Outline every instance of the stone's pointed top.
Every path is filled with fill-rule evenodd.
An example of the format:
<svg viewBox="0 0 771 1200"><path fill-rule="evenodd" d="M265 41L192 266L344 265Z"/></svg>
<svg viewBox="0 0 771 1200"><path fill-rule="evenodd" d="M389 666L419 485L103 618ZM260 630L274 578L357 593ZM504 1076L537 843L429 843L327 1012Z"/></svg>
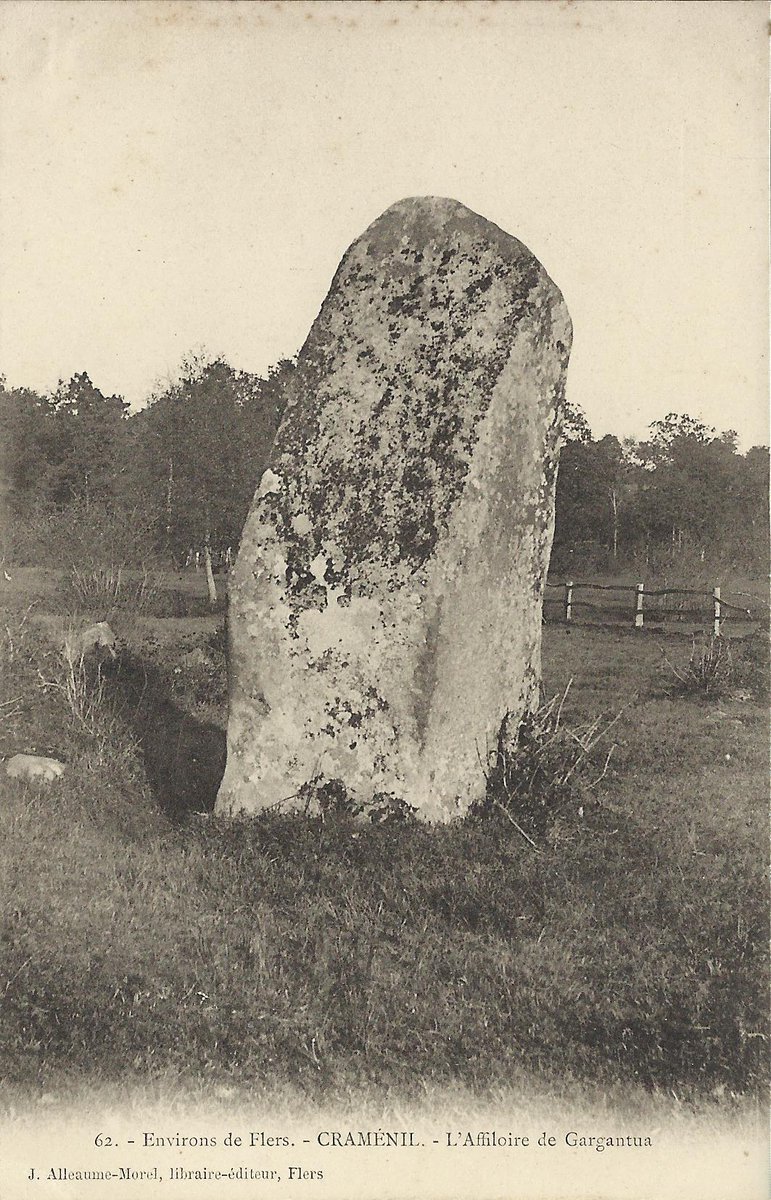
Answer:
<svg viewBox="0 0 771 1200"><path fill-rule="evenodd" d="M439 216L457 213L468 214L480 221L487 221L459 201L453 198L440 196L413 196L404 198L391 205L383 212L382 217L392 213L402 216L408 215L412 212L422 212Z"/></svg>
<svg viewBox="0 0 771 1200"><path fill-rule="evenodd" d="M388 207L372 225L384 222L390 224L398 223L405 235L417 223L424 223L437 229L444 229L449 224L461 223L477 225L482 230L495 229L507 237L511 237L488 220L454 199L440 196L417 196L405 198Z"/></svg>
<svg viewBox="0 0 771 1200"><path fill-rule="evenodd" d="M440 196L413 196L397 201L386 209L351 246L346 258L360 250L372 257L399 255L407 249L415 251L437 242L450 249L472 252L472 243L475 251L483 244L497 253L501 261L519 267L526 263L533 263L545 278L549 278L541 264L523 243L496 224L453 198Z"/></svg>

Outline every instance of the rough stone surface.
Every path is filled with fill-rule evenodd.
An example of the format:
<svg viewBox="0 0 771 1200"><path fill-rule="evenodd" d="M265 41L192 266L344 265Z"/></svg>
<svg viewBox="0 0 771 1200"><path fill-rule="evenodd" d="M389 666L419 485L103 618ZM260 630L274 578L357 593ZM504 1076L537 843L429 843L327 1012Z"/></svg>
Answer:
<svg viewBox="0 0 771 1200"><path fill-rule="evenodd" d="M81 631L71 631L65 639L63 648L66 660L70 662L76 662L92 654L103 651L111 657L115 659L116 636L107 622L101 621Z"/></svg>
<svg viewBox="0 0 771 1200"><path fill-rule="evenodd" d="M8 759L5 765L6 773L9 777L19 779L36 780L42 782L51 782L62 775L65 770L65 764L55 759L47 757L20 753Z"/></svg>
<svg viewBox="0 0 771 1200"><path fill-rule="evenodd" d="M539 681L542 595L553 529L553 501L561 409L572 331L563 298L536 258L519 241L453 200L417 197L388 209L347 251L299 357L274 449L246 522L230 592L230 701L227 767L216 805L224 813L304 805L309 785L341 780L349 796L364 804L384 794L405 801L433 821L462 813L485 789L483 765L507 714L516 721L533 702Z"/></svg>

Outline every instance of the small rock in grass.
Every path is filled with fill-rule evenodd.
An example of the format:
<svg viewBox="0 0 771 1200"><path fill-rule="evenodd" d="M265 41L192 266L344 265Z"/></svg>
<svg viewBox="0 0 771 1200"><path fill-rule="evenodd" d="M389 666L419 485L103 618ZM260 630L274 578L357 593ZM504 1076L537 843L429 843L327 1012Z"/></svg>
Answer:
<svg viewBox="0 0 771 1200"><path fill-rule="evenodd" d="M65 769L65 764L53 758L21 753L13 756L7 760L5 768L8 776L12 778L23 779L35 779L44 782L51 782L62 775Z"/></svg>
<svg viewBox="0 0 771 1200"><path fill-rule="evenodd" d="M95 652L106 651L110 657L115 658L116 636L108 623L103 621L95 624L80 632L73 632L69 634L64 643L64 650L68 661L75 662L82 659Z"/></svg>

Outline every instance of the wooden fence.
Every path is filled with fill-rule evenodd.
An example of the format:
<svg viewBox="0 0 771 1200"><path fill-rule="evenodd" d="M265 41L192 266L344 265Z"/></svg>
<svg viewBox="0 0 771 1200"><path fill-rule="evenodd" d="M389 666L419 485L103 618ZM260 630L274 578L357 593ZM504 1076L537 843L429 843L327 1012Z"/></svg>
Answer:
<svg viewBox="0 0 771 1200"><path fill-rule="evenodd" d="M567 581L563 583L548 582L544 602L544 618L572 623L576 618L577 611L603 623L631 624L638 629L643 629L647 618L650 623L671 620L698 620L708 625L715 636L719 636L727 619L752 624L768 622L769 605L753 596L753 605L749 607L728 601L721 596L721 586L716 586L710 591L682 588L646 588L645 583L613 585ZM600 593L598 598L581 600L580 593Z"/></svg>

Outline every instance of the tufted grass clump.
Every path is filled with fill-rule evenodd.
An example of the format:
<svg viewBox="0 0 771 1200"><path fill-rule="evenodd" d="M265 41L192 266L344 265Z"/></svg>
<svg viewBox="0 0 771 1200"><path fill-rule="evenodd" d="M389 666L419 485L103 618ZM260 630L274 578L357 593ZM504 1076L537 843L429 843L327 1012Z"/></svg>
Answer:
<svg viewBox="0 0 771 1200"><path fill-rule="evenodd" d="M111 563L99 563L84 567L72 566L62 585L64 595L70 597L74 605L86 612L111 613L117 611L129 610L137 616L150 610L159 595L159 584L153 574L145 568L138 571L129 571L122 566Z"/></svg>
<svg viewBox="0 0 771 1200"><path fill-rule="evenodd" d="M67 676L62 653L41 630L38 624L36 606L32 603L22 611L8 616L0 631L0 755L7 757L20 752L61 755L71 738L71 713L63 699Z"/></svg>
<svg viewBox="0 0 771 1200"><path fill-rule="evenodd" d="M66 647L61 655L55 679L47 679L41 675L41 681L45 687L61 690L74 721L79 723L88 734L96 735L104 720L104 699L105 683L102 673L102 663L73 653Z"/></svg>
<svg viewBox="0 0 771 1200"><path fill-rule="evenodd" d="M689 662L681 667L669 664L674 680L674 690L683 695L699 696L710 699L720 698L730 692L735 682L735 668L729 640L721 636L711 636L706 641L698 642L694 637Z"/></svg>
<svg viewBox="0 0 771 1200"><path fill-rule="evenodd" d="M578 811L607 772L614 746L601 753L601 743L606 746L608 735L621 714L608 722L599 717L580 723L564 721L564 712L572 679L560 695L556 695L525 715L515 728L504 721L496 750L490 757L485 798L472 809L475 816L504 816L533 848L537 848L534 839L541 838L555 818L569 810Z"/></svg>

